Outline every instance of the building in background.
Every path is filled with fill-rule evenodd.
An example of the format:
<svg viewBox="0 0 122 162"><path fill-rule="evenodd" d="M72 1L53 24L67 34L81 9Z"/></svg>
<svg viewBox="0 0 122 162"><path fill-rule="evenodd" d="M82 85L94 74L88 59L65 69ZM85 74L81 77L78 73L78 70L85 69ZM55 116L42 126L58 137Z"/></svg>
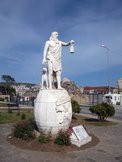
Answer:
<svg viewBox="0 0 122 162"><path fill-rule="evenodd" d="M122 92L122 78L121 78L117 80L117 83L119 92Z"/></svg>
<svg viewBox="0 0 122 162"><path fill-rule="evenodd" d="M105 94L109 92L109 86L86 86L85 88L84 86L84 90L83 93L86 94L91 94L96 93L97 95L97 93L101 94ZM118 93L118 88L112 87L110 87L111 93Z"/></svg>

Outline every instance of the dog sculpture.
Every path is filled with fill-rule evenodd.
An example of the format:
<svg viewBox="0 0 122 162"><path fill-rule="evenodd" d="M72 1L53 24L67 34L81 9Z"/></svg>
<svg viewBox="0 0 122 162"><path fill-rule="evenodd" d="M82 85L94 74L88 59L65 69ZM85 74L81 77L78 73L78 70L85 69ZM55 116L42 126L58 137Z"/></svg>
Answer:
<svg viewBox="0 0 122 162"><path fill-rule="evenodd" d="M47 72L47 68L44 67L42 70L42 80L41 89L48 89L48 81Z"/></svg>

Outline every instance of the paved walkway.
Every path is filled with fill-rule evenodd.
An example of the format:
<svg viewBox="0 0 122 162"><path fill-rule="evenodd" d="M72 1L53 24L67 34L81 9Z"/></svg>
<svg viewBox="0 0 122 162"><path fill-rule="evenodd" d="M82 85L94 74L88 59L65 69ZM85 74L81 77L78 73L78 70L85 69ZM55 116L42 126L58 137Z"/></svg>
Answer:
<svg viewBox="0 0 122 162"><path fill-rule="evenodd" d="M116 125L109 126L103 127L105 126L100 127L90 126L87 128L100 139L100 142L94 147L84 150L66 153L51 153L35 151L25 150L18 148L10 144L6 141L6 136L11 133L12 124L1 124L0 127L0 162L122 162L122 122L120 122Z"/></svg>

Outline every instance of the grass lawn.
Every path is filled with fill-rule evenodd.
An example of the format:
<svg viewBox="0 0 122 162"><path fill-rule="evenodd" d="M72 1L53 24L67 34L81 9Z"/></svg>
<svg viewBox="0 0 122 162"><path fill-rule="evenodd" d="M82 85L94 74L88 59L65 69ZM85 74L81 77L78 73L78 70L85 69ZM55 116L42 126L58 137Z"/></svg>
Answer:
<svg viewBox="0 0 122 162"><path fill-rule="evenodd" d="M99 121L98 119L94 118L87 117L84 115L75 115L72 120L72 124L75 124L76 123L80 125L80 124L85 125L101 126L107 126L117 124L117 122L109 121L105 120L107 121Z"/></svg>
<svg viewBox="0 0 122 162"><path fill-rule="evenodd" d="M8 112L7 108L6 110L0 110L0 124L7 123L13 123L23 120L33 118L33 110L32 109L30 110L31 109L26 110L28 109L24 110L12 110L12 112Z"/></svg>
<svg viewBox="0 0 122 162"><path fill-rule="evenodd" d="M15 123L20 121L22 120L35 118L34 117L33 109L26 109L22 110L24 109L18 110L12 110L12 113L8 112L8 109L4 110L1 111L0 109L0 124L7 123ZM72 119L72 120L71 124L74 125L86 125L101 126L105 126L109 125L118 124L115 122L106 121L102 122L98 121L96 118L92 118L86 117L82 115L75 115Z"/></svg>

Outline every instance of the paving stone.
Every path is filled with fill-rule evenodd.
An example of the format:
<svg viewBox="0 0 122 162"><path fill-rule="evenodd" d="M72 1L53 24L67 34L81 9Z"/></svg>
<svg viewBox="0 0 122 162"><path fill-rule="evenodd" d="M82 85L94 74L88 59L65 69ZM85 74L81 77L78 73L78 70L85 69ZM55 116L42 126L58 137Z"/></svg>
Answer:
<svg viewBox="0 0 122 162"><path fill-rule="evenodd" d="M49 153L37 151L25 150L18 148L10 144L6 141L6 136L10 134L11 132L12 124L0 124L0 162L27 162L122 162L122 122L120 123L115 125L109 126L100 126L102 127L94 126L88 126L88 129L100 139L100 142L95 146L91 148L79 151L76 151L62 154L60 153L55 153L47 152Z"/></svg>

